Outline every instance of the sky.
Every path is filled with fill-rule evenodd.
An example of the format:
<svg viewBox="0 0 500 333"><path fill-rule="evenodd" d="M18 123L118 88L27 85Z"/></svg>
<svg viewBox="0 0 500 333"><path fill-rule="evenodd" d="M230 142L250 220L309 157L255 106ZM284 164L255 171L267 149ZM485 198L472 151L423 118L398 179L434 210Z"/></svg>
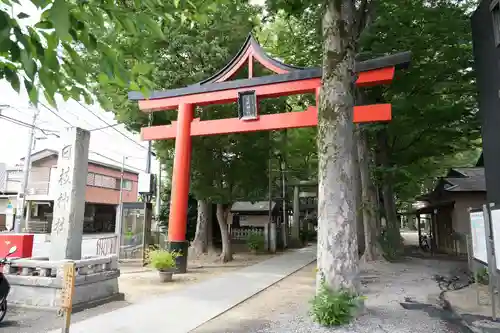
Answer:
<svg viewBox="0 0 500 333"><path fill-rule="evenodd" d="M117 126L91 132L89 159L117 165L121 163L123 156L127 157L126 164L141 171L145 170L147 151L147 142L142 142L139 135L127 131L122 124ZM39 114L36 124L37 128L53 131L60 131L69 126L65 121L74 126L90 130L104 127L108 124L115 124L114 115L101 109L98 105L85 106L107 122L105 123L84 107L72 100L65 102L59 99L57 111L50 107L47 102L41 101L54 112L58 114L59 118L40 104L39 109ZM0 118L0 161L10 165L14 165L25 156L28 148L29 135L30 127L15 124L7 119ZM0 101L1 115L31 124L35 110L30 106L27 94L21 90L21 94L17 94L10 86L8 82L1 80L0 85ZM44 149L58 149L60 145L59 139L52 135L44 135L39 129L35 133L36 140L34 152ZM156 173L158 166L157 160L153 160L151 172ZM6 109L4 105L12 106Z"/></svg>

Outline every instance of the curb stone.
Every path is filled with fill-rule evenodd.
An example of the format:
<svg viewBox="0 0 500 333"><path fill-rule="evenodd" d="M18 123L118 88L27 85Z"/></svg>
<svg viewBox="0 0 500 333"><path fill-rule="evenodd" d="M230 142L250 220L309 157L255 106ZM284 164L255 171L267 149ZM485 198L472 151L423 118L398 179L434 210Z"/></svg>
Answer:
<svg viewBox="0 0 500 333"><path fill-rule="evenodd" d="M486 333L481 329L476 327L468 323L463 317L451 304L443 295L440 299L442 304L443 309L449 311L455 316L460 319L461 324L468 328L470 330L475 333Z"/></svg>
<svg viewBox="0 0 500 333"><path fill-rule="evenodd" d="M460 319L461 323L470 330L475 333L500 333L500 322L495 322L486 317L474 315L468 315L462 312L452 305L450 301L446 299L445 293L439 296L443 309L451 312L455 316ZM470 320L466 320L466 316L470 316Z"/></svg>

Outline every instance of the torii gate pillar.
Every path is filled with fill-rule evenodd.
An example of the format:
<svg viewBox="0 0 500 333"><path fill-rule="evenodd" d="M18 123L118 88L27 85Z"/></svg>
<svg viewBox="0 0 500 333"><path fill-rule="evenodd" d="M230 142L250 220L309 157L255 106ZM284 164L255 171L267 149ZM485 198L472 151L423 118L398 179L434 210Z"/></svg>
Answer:
<svg viewBox="0 0 500 333"><path fill-rule="evenodd" d="M193 117L194 105L184 103L179 105L177 124L177 135L175 143L175 150L172 179L171 208L169 212L169 222L168 229L169 249L182 252L187 254L188 248L188 243L185 236L187 227L186 219L187 221L188 202L190 179L190 171L192 142L191 135L191 124ZM180 272L186 272L187 268L187 256L181 256L176 269Z"/></svg>

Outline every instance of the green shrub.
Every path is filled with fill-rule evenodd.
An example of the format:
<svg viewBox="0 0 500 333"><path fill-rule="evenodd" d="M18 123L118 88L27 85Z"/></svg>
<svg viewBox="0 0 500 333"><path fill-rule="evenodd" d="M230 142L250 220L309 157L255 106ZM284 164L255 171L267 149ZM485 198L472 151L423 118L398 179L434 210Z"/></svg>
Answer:
<svg viewBox="0 0 500 333"><path fill-rule="evenodd" d="M164 270L171 269L176 267L176 258L180 256L181 254L177 252L173 251L169 251L161 249L155 249L153 248L146 251L146 261L150 267L159 270Z"/></svg>
<svg viewBox="0 0 500 333"><path fill-rule="evenodd" d="M487 269L488 268L482 268L478 270L475 275L478 283L481 284L485 285L489 285L489 273Z"/></svg>
<svg viewBox="0 0 500 333"><path fill-rule="evenodd" d="M356 315L356 313L362 304L364 297L355 294L347 290L341 290L335 291L330 289L323 280L321 283L320 289L315 297L311 301L312 307L310 311L310 314L314 322L327 327L344 325L350 323Z"/></svg>
<svg viewBox="0 0 500 333"><path fill-rule="evenodd" d="M263 235L259 233L255 232L251 232L247 237L246 241L248 248L252 251L258 252L263 250L265 245L265 239Z"/></svg>
<svg viewBox="0 0 500 333"><path fill-rule="evenodd" d="M381 247L384 254L385 259L390 261L399 259L404 253L404 240L401 236L398 230L395 230L391 228L388 228L383 231L379 237L379 242Z"/></svg>

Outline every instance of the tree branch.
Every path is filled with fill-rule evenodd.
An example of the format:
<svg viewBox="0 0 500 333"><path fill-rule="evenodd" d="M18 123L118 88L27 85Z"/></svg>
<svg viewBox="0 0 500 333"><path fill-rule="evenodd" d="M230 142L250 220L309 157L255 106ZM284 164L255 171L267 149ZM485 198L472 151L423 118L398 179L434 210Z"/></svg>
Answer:
<svg viewBox="0 0 500 333"><path fill-rule="evenodd" d="M359 39L364 29L368 26L371 21L373 15L376 0L362 0L356 12L355 22L357 23L354 31L354 35L355 41Z"/></svg>
<svg viewBox="0 0 500 333"><path fill-rule="evenodd" d="M393 146L392 151L393 154L398 152L403 151L411 147L412 145L421 140L421 139L427 131L427 129L422 130L417 136L406 145L403 147L396 149Z"/></svg>

